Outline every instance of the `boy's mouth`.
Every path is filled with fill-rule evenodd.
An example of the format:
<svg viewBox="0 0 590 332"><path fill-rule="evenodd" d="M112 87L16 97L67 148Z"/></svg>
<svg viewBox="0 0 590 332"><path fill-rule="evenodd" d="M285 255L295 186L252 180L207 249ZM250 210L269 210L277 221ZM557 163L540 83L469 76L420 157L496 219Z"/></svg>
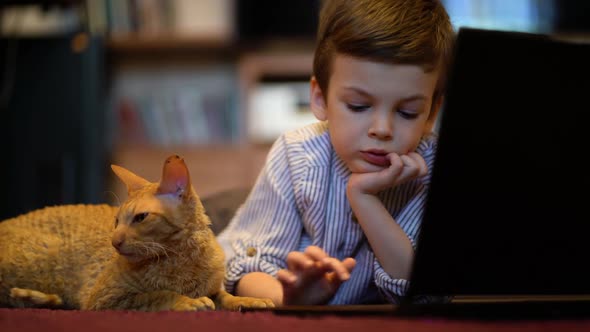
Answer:
<svg viewBox="0 0 590 332"><path fill-rule="evenodd" d="M382 167L386 167L390 166L390 161L387 153L383 151L379 150L369 150L365 151L361 151L361 155L363 159L369 163Z"/></svg>

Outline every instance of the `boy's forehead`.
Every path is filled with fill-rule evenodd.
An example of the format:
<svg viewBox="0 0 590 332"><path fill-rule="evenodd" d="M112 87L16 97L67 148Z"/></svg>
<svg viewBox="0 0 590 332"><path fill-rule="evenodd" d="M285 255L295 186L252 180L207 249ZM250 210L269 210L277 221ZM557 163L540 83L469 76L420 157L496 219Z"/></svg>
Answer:
<svg viewBox="0 0 590 332"><path fill-rule="evenodd" d="M374 61L369 59L359 58L343 55L337 55L333 61L331 74L329 88L344 89L368 90L367 93L382 91L385 93L391 93L394 89L398 94L407 95L426 94L429 98L436 87L440 74L439 68L429 71L425 71L423 67L419 65L386 63Z"/></svg>

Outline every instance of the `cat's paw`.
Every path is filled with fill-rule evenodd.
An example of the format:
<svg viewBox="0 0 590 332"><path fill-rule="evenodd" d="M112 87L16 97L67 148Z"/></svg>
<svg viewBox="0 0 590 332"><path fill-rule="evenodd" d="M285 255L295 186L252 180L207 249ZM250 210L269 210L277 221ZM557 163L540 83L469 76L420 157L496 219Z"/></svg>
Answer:
<svg viewBox="0 0 590 332"><path fill-rule="evenodd" d="M215 306L214 302L208 297L191 298L183 296L177 300L172 309L172 310L177 311L197 311L214 310Z"/></svg>
<svg viewBox="0 0 590 332"><path fill-rule="evenodd" d="M10 297L16 299L35 305L60 306L63 304L63 300L58 295L52 294L48 294L40 292L35 290L18 288L11 288L10 293Z"/></svg>
<svg viewBox="0 0 590 332"><path fill-rule="evenodd" d="M238 311L245 308L254 308L258 309L269 308L275 308L274 304L271 299L263 298L243 297L237 296L233 296L230 298L226 298L222 303L223 309L235 311Z"/></svg>

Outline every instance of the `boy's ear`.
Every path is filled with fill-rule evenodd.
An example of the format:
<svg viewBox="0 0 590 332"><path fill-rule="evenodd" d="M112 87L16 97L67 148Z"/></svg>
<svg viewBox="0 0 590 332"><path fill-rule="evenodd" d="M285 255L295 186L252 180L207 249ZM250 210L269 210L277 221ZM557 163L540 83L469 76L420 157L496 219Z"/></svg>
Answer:
<svg viewBox="0 0 590 332"><path fill-rule="evenodd" d="M141 177L136 175L132 172L120 166L115 165L111 165L111 168L117 176L126 186L129 194L134 191L144 187L151 183Z"/></svg>
<svg viewBox="0 0 590 332"><path fill-rule="evenodd" d="M327 113L326 100L322 91L315 77L316 76L312 76L310 83L310 107L313 113L318 120L323 121L327 120Z"/></svg>
<svg viewBox="0 0 590 332"><path fill-rule="evenodd" d="M190 189L190 177L188 169L182 158L176 155L174 155L167 158L164 164L163 169L162 178L161 178L157 192L159 194L173 194L184 198Z"/></svg>
<svg viewBox="0 0 590 332"><path fill-rule="evenodd" d="M433 132L436 122L437 121L439 112L442 106L444 97L441 95L434 101L433 102L431 110L424 129L424 134L429 134Z"/></svg>

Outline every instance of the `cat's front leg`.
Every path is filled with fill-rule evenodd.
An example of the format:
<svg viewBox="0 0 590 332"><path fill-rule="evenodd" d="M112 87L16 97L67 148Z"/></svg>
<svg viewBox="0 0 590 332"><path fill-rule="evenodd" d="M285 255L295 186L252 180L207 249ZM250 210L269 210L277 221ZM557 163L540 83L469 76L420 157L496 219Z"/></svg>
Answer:
<svg viewBox="0 0 590 332"><path fill-rule="evenodd" d="M273 308L274 304L271 299L261 298L246 297L236 296L232 295L221 289L214 297L215 301L217 304L218 308L227 310L238 311L244 308Z"/></svg>
<svg viewBox="0 0 590 332"><path fill-rule="evenodd" d="M215 310L215 303L208 297L191 298L174 292L165 290L142 293L132 293L110 288L110 290L101 290L91 295L87 300L82 303L82 309L91 310L127 310L150 311L163 311L167 310L180 311L192 311Z"/></svg>
<svg viewBox="0 0 590 332"><path fill-rule="evenodd" d="M36 290L17 288L10 288L10 298L12 298L16 307L53 307L58 308L63 306L63 301L61 297L55 294L47 294Z"/></svg>

